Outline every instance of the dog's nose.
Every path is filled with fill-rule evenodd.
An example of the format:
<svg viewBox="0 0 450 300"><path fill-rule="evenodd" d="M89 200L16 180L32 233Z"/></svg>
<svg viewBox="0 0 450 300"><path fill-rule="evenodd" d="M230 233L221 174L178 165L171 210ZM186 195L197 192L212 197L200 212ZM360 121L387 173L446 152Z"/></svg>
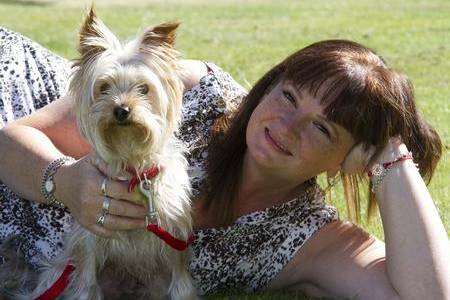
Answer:
<svg viewBox="0 0 450 300"><path fill-rule="evenodd" d="M122 122L124 121L129 117L130 111L129 107L125 106L118 106L114 108L114 116L118 122Z"/></svg>

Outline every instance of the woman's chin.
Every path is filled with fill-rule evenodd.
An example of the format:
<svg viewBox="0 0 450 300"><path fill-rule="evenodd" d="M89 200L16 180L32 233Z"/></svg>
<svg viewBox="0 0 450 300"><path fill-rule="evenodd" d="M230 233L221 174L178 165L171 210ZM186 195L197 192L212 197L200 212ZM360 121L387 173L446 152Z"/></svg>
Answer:
<svg viewBox="0 0 450 300"><path fill-rule="evenodd" d="M271 149L267 149L267 147L255 147L255 149L249 149L249 155L254 162L259 165L266 168L272 169L276 169L285 166L289 161L287 160L288 156L284 156Z"/></svg>

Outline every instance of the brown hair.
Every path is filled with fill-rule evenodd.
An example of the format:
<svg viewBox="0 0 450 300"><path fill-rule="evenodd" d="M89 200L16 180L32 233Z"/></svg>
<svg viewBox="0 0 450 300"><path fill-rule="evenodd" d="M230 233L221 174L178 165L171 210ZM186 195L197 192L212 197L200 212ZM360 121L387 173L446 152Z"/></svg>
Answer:
<svg viewBox="0 0 450 300"><path fill-rule="evenodd" d="M437 133L418 113L415 105L412 85L406 76L387 67L382 59L369 49L355 42L343 40L328 40L313 44L291 55L264 75L251 90L229 122L225 122L226 126L220 126L210 145L207 166L207 180L204 191L204 209L212 208L217 213L221 225L229 224L232 220L233 202L238 193L243 159L246 148L246 130L251 114L265 94L269 93L273 86L281 80L292 80L299 89L307 88L315 97L321 87L325 92L321 93L322 101L326 106L325 113L329 119L342 126L351 133L356 142L375 146L379 154L390 137L400 135L417 162L422 176L429 182L442 152L442 144ZM346 198L349 215L359 221L360 198L357 177L343 174L344 193ZM376 206L371 193L367 214L370 219Z"/></svg>

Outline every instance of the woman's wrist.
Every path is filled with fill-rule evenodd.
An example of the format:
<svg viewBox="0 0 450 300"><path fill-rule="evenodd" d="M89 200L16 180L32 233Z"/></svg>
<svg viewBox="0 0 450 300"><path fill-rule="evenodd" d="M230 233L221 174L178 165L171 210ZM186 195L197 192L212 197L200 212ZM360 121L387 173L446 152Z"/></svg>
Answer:
<svg viewBox="0 0 450 300"><path fill-rule="evenodd" d="M44 202L53 206L63 208L66 206L63 200L62 193L61 193L64 188L63 185L64 180L61 180L61 175L64 171L65 167L75 162L75 159L68 157L60 157L60 158L53 160L42 172L41 189L41 193L44 197L46 201Z"/></svg>
<svg viewBox="0 0 450 300"><path fill-rule="evenodd" d="M401 138L391 138L378 156L372 161L369 169L372 167L376 164L382 164L388 162L393 161L399 157L400 156L408 154L409 152L406 146L400 139Z"/></svg>
<svg viewBox="0 0 450 300"><path fill-rule="evenodd" d="M401 167L409 162L413 165L413 158L412 153L409 152L405 144L398 138L391 138L387 144L381 152L371 163L367 168L367 172L371 181L371 189L373 193L375 193L380 190L380 186L386 181L388 176L393 171L390 169Z"/></svg>

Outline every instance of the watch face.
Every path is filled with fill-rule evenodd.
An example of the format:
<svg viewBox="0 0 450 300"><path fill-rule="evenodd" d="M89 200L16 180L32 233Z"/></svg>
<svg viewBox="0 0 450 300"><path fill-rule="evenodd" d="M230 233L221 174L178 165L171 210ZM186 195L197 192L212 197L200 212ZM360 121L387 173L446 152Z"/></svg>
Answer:
<svg viewBox="0 0 450 300"><path fill-rule="evenodd" d="M48 179L45 183L45 189L47 193L51 193L54 189L54 184L52 180L50 179Z"/></svg>
<svg viewBox="0 0 450 300"><path fill-rule="evenodd" d="M381 175L383 171L383 167L379 164L375 165L372 169L372 171L371 171L374 176L379 176Z"/></svg>

